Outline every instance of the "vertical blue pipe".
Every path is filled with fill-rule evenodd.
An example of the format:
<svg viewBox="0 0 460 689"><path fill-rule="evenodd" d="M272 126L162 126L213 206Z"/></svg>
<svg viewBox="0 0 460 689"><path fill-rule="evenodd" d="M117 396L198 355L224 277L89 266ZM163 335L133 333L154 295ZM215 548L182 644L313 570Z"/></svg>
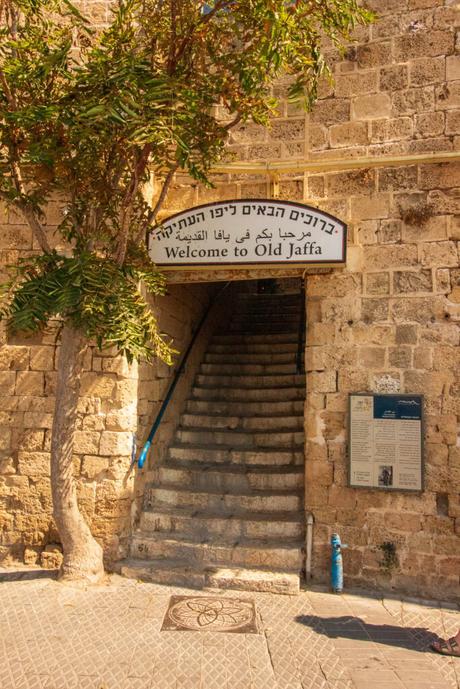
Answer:
<svg viewBox="0 0 460 689"><path fill-rule="evenodd" d="M343 590L343 563L341 549L348 547L342 543L339 534L332 534L331 539L331 588L334 593L341 593Z"/></svg>

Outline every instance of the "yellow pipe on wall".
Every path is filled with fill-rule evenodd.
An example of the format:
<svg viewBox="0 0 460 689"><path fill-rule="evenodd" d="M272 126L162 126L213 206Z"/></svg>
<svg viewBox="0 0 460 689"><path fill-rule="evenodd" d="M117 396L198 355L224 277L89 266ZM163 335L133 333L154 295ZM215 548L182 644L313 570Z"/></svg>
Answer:
<svg viewBox="0 0 460 689"><path fill-rule="evenodd" d="M293 160L270 162L258 162L248 163L240 162L224 163L216 165L211 168L211 173L228 174L252 174L267 175L273 177L283 174L309 172L313 173L332 172L351 169L388 167L407 165L433 164L460 160L460 150L450 152L434 152L421 154L390 156L383 156L368 158L335 159L315 161L307 160Z"/></svg>

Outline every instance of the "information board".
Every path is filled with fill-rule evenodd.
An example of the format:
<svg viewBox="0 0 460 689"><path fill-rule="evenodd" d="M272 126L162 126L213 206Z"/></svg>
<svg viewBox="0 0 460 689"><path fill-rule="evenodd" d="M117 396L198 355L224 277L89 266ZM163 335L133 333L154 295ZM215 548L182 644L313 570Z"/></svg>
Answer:
<svg viewBox="0 0 460 689"><path fill-rule="evenodd" d="M324 212L306 205L286 201L255 199L240 199L198 206L168 218L150 232L148 242L149 255L154 263L165 270L202 269L212 265L214 269L237 268L262 268L267 265L279 264L308 265L327 265L344 264L346 259L346 226L343 222Z"/></svg>
<svg viewBox="0 0 460 689"><path fill-rule="evenodd" d="M423 463L422 458L423 436L423 396L406 394L353 394L349 394L349 485L353 487L367 487L388 490L421 491L423 487Z"/></svg>

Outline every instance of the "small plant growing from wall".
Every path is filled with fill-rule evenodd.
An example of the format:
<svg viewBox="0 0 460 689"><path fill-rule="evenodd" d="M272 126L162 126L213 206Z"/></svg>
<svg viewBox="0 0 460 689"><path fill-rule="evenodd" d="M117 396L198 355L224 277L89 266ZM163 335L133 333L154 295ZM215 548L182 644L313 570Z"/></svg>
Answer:
<svg viewBox="0 0 460 689"><path fill-rule="evenodd" d="M398 560L396 544L390 541L386 541L376 547L381 551L383 556L379 563L379 565L383 571L387 574L391 574L394 570L398 568L399 564L399 560Z"/></svg>

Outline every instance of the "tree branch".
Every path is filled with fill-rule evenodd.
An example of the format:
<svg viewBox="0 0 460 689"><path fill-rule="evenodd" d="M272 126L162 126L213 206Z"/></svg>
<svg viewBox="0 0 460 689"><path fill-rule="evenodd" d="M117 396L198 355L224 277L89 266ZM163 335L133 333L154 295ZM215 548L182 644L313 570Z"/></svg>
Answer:
<svg viewBox="0 0 460 689"><path fill-rule="evenodd" d="M125 260L128 242L131 216L134 202L139 186L139 181L146 168L151 150L151 144L146 144L142 150L132 172L131 179L122 202L121 208L120 225L120 236L118 244L118 248L116 258L117 263L121 266Z"/></svg>
<svg viewBox="0 0 460 689"><path fill-rule="evenodd" d="M162 206L168 192L174 176L179 166L175 165L168 173L163 184L159 197L153 209L148 213L146 221L148 227L156 218ZM147 234L151 234L152 230L147 229Z"/></svg>

